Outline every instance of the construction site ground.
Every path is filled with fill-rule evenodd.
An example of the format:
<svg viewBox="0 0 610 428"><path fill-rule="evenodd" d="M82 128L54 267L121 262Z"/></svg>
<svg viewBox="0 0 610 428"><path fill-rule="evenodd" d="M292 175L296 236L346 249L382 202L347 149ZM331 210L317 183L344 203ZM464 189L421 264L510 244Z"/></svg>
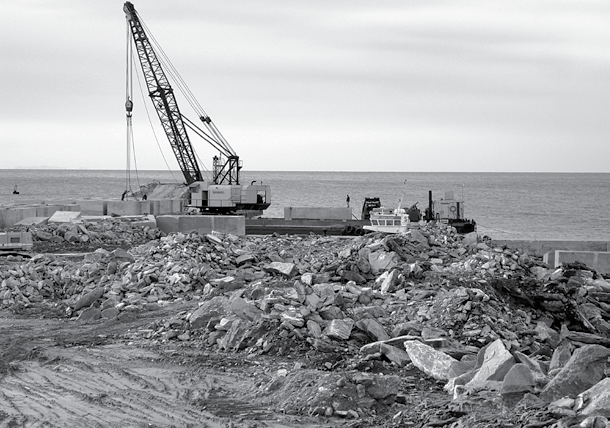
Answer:
<svg viewBox="0 0 610 428"><path fill-rule="evenodd" d="M65 308L34 305L14 311L0 310L0 370L3 380L0 401L0 427L236 427L277 427L392 426L392 416L406 406L397 404L366 420L289 414L296 412L281 408L281 400L273 397L273 391L262 390L278 370L300 367L288 394L293 397L305 394L329 371L325 369L330 361L334 365L350 355L292 353L282 356L267 355L250 358L245 354L210 351L203 342L193 346L193 341L162 343L138 338L137 333L156 321L193 307L190 303L175 303L160 309L114 320L80 322L65 318ZM427 403L428 410L447 412L442 408L450 401L442 386L413 367L400 369L378 361L370 361L361 366L361 370L396 374L401 375L411 392L409 405Z"/></svg>
<svg viewBox="0 0 610 428"><path fill-rule="evenodd" d="M282 236L251 238L177 235L146 243L152 231L133 231L115 223L98 228L88 224L89 239L76 243L58 239L55 228L35 232L34 250L28 256L1 256L3 305L0 311L0 428L33 427L206 427L215 428L338 427L361 428L367 427L534 428L603 427L607 420L602 414L586 418L567 407L554 407L531 392L512 405L495 387L478 389L456 396L444 389L448 378L435 377L397 354L363 352L363 346L372 341L361 331L354 330L348 339L337 340L309 333L286 323L296 317L285 299L300 282L270 271L266 262L258 263L264 268L238 267L238 258L277 259L281 253L288 259L310 262L315 272L332 272L355 278L354 271L340 267L359 256L355 249L382 241L405 259L416 257L414 236L355 238L351 241L330 237L296 237ZM550 304L563 295L546 293L529 278L518 290L508 282L478 282L471 295L457 294L466 288L450 286L449 271L436 270L425 285L407 282L409 300L401 299L404 287L386 293L386 301L364 308L372 314L380 310L388 331L421 313L448 329L457 328L462 306L483 307L483 316L499 332L543 353L545 362L555 353L549 346L558 332L525 319L550 317L570 321L572 330L562 329L563 338L587 350L602 379L607 376L606 304L608 284L602 279L589 287L589 307L572 297L560 306ZM463 237L430 228L428 239L445 243L434 247L436 257L464 258L458 263L472 263L482 250L464 245ZM180 282L165 287L168 297L135 285L140 270L150 277L188 272L191 278L204 279L193 289ZM246 319L257 315L256 323L236 320L222 337L222 305L247 282L253 284L243 296L255 301L271 315L280 310L284 315L261 317L262 310L238 296L230 310ZM564 307L598 309L603 317L591 318L602 332L592 335L574 330L585 317L556 311ZM119 286L137 290L138 305L120 305L120 310L104 305L113 298L100 295ZM509 250L499 253L507 259L500 272L527 266L531 276L543 268L527 257L506 257ZM465 344L475 331L491 346L499 341L472 316L472 327L462 329ZM243 348L229 336L241 325L246 325ZM577 290L585 290L577 276L581 269L572 269L571 285ZM91 318L84 316L103 309L115 310L114 316ZM214 328L196 323L204 308ZM469 274L484 275L489 263ZM230 273L239 277L231 283L223 283ZM456 352L471 349L454 342ZM406 263L401 272L420 266ZM528 305L537 297L535 313ZM344 295L334 291L331 297L337 299ZM441 329L430 327L427 335Z"/></svg>

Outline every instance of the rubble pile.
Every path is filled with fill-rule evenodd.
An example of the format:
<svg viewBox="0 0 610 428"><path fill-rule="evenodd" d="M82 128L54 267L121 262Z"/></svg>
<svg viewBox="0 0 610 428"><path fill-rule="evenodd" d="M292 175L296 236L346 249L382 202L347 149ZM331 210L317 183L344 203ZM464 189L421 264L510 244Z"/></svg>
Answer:
<svg viewBox="0 0 610 428"><path fill-rule="evenodd" d="M446 414L447 421L468 417L469 404L483 399L500 408L524 408L543 427L561 420L564 426L609 426L610 392L607 361L610 356L610 283L582 264L575 263L552 270L539 259L509 248L496 247L491 240L482 241L476 234L460 235L451 227L436 225L398 235L366 235L357 238L280 236L242 237L227 235L172 234L161 237L156 229L138 230L131 243L147 237L150 241L129 250L98 250L77 261L42 254L0 265L0 305L7 307L45 302L66 304L68 315L83 320L118 318L179 300L193 302L193 309L154 323L133 335L156 341L201 342L220 351L241 351L250 359L262 354L287 355L316 353L309 361L330 373L323 379L306 380L309 367L296 366L261 381L259 393L287 412L358 418L379 406L409 405L409 397L400 393L401 378L358 371L364 361L388 362L397 369L416 368L443 385L454 410ZM63 236L70 232L93 239L128 235L115 232L115 226L101 225L98 229L87 226L87 232L37 230L34 236ZM311 395L301 401L287 396L296 383L311 388ZM422 414L402 410L395 415L395 423L411 424Z"/></svg>
<svg viewBox="0 0 610 428"><path fill-rule="evenodd" d="M32 233L33 242L49 242L59 244L69 243L77 247L82 244L93 245L109 244L113 246L122 246L127 248L145 243L165 235L161 230L153 227L135 224L126 218L115 219L107 218L98 222L94 221L84 221L77 223L66 222L58 223L49 223L45 225L33 227L21 227Z"/></svg>

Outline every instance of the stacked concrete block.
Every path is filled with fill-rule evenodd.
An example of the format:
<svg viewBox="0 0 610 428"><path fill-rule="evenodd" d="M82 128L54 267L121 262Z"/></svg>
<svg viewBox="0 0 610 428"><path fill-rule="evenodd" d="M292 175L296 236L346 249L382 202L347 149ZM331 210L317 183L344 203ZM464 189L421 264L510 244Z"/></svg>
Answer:
<svg viewBox="0 0 610 428"><path fill-rule="evenodd" d="M149 201L107 201L107 215L112 215L129 216L149 214L151 212L150 207Z"/></svg>
<svg viewBox="0 0 610 428"><path fill-rule="evenodd" d="M172 210L173 206L171 200L150 200L150 213L155 215L172 214Z"/></svg>
<svg viewBox="0 0 610 428"><path fill-rule="evenodd" d="M20 221L26 218L31 217L37 217L36 207L12 207L0 210L0 227L4 229L4 228L8 228L13 226Z"/></svg>
<svg viewBox="0 0 610 428"><path fill-rule="evenodd" d="M92 215L97 216L106 215L107 211L107 206L108 202L103 200L79 200L77 203L80 205L81 211L83 215Z"/></svg>

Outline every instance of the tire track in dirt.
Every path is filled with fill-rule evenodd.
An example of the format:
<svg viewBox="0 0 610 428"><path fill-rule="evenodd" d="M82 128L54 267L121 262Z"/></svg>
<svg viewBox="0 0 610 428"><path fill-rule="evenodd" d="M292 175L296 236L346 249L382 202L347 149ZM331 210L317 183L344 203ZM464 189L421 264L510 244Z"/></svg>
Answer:
<svg viewBox="0 0 610 428"><path fill-rule="evenodd" d="M40 426L53 427L80 426L84 427L115 426L173 426L180 427L197 426L220 427L220 423L215 416L201 409L197 402L188 399L193 395L192 389L209 389L211 382L204 379L188 379L184 369L161 362L156 354L140 349L131 349L124 346L111 345L94 348L77 347L66 349L47 349L47 357L51 358L51 362L24 361L11 365L11 372L1 381L0 408L0 426L7 425L30 427Z"/></svg>

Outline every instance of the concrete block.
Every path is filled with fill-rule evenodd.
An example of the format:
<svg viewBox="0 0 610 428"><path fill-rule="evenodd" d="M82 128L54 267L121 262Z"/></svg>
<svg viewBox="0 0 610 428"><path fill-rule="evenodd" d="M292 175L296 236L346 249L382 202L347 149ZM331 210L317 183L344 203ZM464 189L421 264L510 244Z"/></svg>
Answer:
<svg viewBox="0 0 610 428"><path fill-rule="evenodd" d="M81 222L81 213L77 211L56 211L48 220L49 223L74 223Z"/></svg>
<svg viewBox="0 0 610 428"><path fill-rule="evenodd" d="M210 233L214 230L214 216L202 215L179 215L179 231L185 233L193 232L197 232L201 234L205 234Z"/></svg>
<svg viewBox="0 0 610 428"><path fill-rule="evenodd" d="M329 219L336 220L348 220L352 219L352 209L348 207L284 207L284 219L288 220L299 219L312 219L325 220Z"/></svg>
<svg viewBox="0 0 610 428"><path fill-rule="evenodd" d="M150 213L156 215L161 215L178 214L183 211L183 207L184 201L181 199L166 199L162 200L152 200L148 201L151 203Z"/></svg>
<svg viewBox="0 0 610 428"><path fill-rule="evenodd" d="M222 233L231 234L240 236L244 236L246 234L245 229L245 216L212 216L213 220L212 230Z"/></svg>
<svg viewBox="0 0 610 428"><path fill-rule="evenodd" d="M45 225L48 223L49 217L28 217L22 220L21 220L14 225L18 226L22 225L25 226L40 226Z"/></svg>
<svg viewBox="0 0 610 428"><path fill-rule="evenodd" d="M107 201L101 200L80 200L76 202L80 206L80 210L83 215L89 215L100 216L106 214L107 206Z"/></svg>
<svg viewBox="0 0 610 428"><path fill-rule="evenodd" d="M59 211L63 211L80 212L81 210L81 208L79 204L74 203L70 203L68 204L64 204L60 205L60 207Z"/></svg>
<svg viewBox="0 0 610 428"><path fill-rule="evenodd" d="M58 205L40 205L36 207L36 213L37 213L36 217L51 217L55 212L60 210L62 206Z"/></svg>
<svg viewBox="0 0 610 428"><path fill-rule="evenodd" d="M164 215L156 217L157 225L158 228L167 234L179 231L179 217L181 216L175 215Z"/></svg>
<svg viewBox="0 0 610 428"><path fill-rule="evenodd" d="M183 211L184 205L184 200L182 199L172 199L170 200L172 205L171 210L172 208L172 213L179 213Z"/></svg>
<svg viewBox="0 0 610 428"><path fill-rule="evenodd" d="M172 210L173 206L171 200L150 200L150 213L156 215L163 215L172 214Z"/></svg>
<svg viewBox="0 0 610 428"><path fill-rule="evenodd" d="M5 214L8 209L9 208L4 207L0 207L0 229L4 229L5 228L4 223Z"/></svg>
<svg viewBox="0 0 610 428"><path fill-rule="evenodd" d="M599 274L610 275L610 252L592 251L570 251L556 250L554 257L554 266L557 267L564 263L568 263L578 261L584 263L589 267L596 270Z"/></svg>
<svg viewBox="0 0 610 428"><path fill-rule="evenodd" d="M25 218L32 217L36 217L36 207L13 207L0 211L0 227L4 229L5 228L9 228L13 226L18 222Z"/></svg>
<svg viewBox="0 0 610 428"><path fill-rule="evenodd" d="M150 205L149 201L107 201L107 215L111 215L130 216L148 214L150 213Z"/></svg>

